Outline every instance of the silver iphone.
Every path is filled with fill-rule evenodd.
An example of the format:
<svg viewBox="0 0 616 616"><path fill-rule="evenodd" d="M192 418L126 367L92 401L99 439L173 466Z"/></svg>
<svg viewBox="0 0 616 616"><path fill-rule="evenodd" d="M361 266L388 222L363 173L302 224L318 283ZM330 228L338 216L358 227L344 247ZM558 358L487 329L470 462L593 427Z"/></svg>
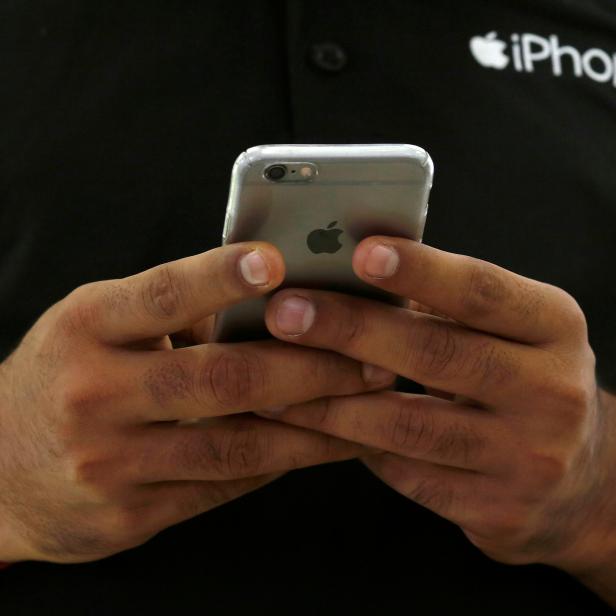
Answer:
<svg viewBox="0 0 616 616"><path fill-rule="evenodd" d="M353 251L361 240L372 235L390 235L421 241L425 224L433 175L433 163L428 153L419 147L406 144L362 144L358 145L265 145L253 147L242 153L234 164L222 240L223 244L259 240L275 244L285 258L286 274L282 287L317 288L362 296L403 306L403 298L379 290L363 282L353 272L351 262ZM240 303L217 314L213 334L213 341L230 342L259 339L270 336L264 323L265 296Z"/></svg>

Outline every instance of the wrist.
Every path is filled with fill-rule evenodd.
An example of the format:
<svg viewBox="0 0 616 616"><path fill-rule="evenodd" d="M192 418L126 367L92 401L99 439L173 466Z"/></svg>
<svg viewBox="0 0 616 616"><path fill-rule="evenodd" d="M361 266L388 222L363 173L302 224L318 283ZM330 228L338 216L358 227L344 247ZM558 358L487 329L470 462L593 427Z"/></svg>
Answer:
<svg viewBox="0 0 616 616"><path fill-rule="evenodd" d="M598 414L603 436L601 444L598 448L597 456L592 465L592 473L598 480L592 491L594 498L587 498L584 507L580 507L580 515L583 519L583 523L578 525L574 540L569 542L570 548L566 550L556 562L549 563L569 573L609 603L612 607L616 607L616 494L613 489L616 466L616 426L610 418L616 413L616 396L599 389L598 400Z"/></svg>

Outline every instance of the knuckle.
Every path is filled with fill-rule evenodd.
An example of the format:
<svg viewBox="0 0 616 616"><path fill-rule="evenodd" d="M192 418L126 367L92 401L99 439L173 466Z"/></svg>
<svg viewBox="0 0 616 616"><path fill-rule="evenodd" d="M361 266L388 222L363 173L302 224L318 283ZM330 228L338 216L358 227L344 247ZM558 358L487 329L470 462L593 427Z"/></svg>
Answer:
<svg viewBox="0 0 616 616"><path fill-rule="evenodd" d="M82 492L88 495L88 498L98 503L98 504L111 502L116 496L117 491L109 480L109 465L106 459L91 452L83 451L81 452L73 452L65 458L64 474L68 481Z"/></svg>
<svg viewBox="0 0 616 616"><path fill-rule="evenodd" d="M431 479L419 479L406 493L408 498L421 505L431 510L442 514L450 510L454 504L455 496L453 489L437 480Z"/></svg>
<svg viewBox="0 0 616 616"><path fill-rule="evenodd" d="M100 417L107 414L107 410L113 407L125 394L125 387L115 381L112 374L105 374L104 361L92 355L88 360L88 365L99 365L99 371L93 375L89 369L73 365L73 361L65 366L65 372L59 376L53 388L54 404L59 405L59 416L71 425L81 426L84 421L88 422L87 427L91 430L95 421ZM81 362L86 363L81 356Z"/></svg>
<svg viewBox="0 0 616 616"><path fill-rule="evenodd" d="M178 511L182 518L191 517L232 500L238 495L238 487L235 482L213 481L201 482L186 494L185 497L178 502Z"/></svg>
<svg viewBox="0 0 616 616"><path fill-rule="evenodd" d="M523 542L523 537L526 533L527 521L527 514L517 507L507 502L506 506L500 507L498 512L493 512L488 516L483 516L480 525L481 531L483 536L490 539L495 540L502 544L506 544L510 548Z"/></svg>
<svg viewBox="0 0 616 616"><path fill-rule="evenodd" d="M69 383L62 388L61 398L62 412L63 417L71 427L81 426L84 421L91 421L101 407L109 400L110 394L106 392L95 383L88 382L87 377L80 378L81 374L75 374L71 379Z"/></svg>
<svg viewBox="0 0 616 616"><path fill-rule="evenodd" d="M431 321L414 328L410 328L409 335L410 339L407 344L408 354L406 361L411 367L411 373L415 372L444 377L452 368L459 359L458 343L450 325L439 321Z"/></svg>
<svg viewBox="0 0 616 616"><path fill-rule="evenodd" d="M79 485L93 485L100 477L100 470L96 462L88 455L81 454L73 451L65 460L66 465L65 470L67 478L72 484Z"/></svg>
<svg viewBox="0 0 616 616"><path fill-rule="evenodd" d="M197 439L192 429L187 429L183 434L179 434L172 446L164 453L170 468L176 469L180 473L187 474L191 477L195 476L208 475L208 471L220 469L223 459L217 432L208 430L199 430Z"/></svg>
<svg viewBox="0 0 616 616"><path fill-rule="evenodd" d="M466 285L463 291L461 301L464 314L474 318L487 316L499 308L508 296L507 287L502 277L493 266L482 261L470 258L470 271Z"/></svg>
<svg viewBox="0 0 616 616"><path fill-rule="evenodd" d="M99 305L95 300L95 290L100 283L89 283L79 287L74 290L60 303L61 309L58 315L57 324L62 334L69 336L78 335L88 331L99 319L100 315Z"/></svg>
<svg viewBox="0 0 616 616"><path fill-rule="evenodd" d="M178 361L167 361L149 368L145 374L143 380L143 384L149 396L158 406L163 407L172 400L183 399L190 397L194 392L195 387L194 382L194 377L191 370L182 362Z"/></svg>
<svg viewBox="0 0 616 616"><path fill-rule="evenodd" d="M262 397L265 386L265 369L261 359L256 355L237 350L230 351L217 351L205 360L204 364L199 368L197 396L224 409L235 409Z"/></svg>
<svg viewBox="0 0 616 616"><path fill-rule="evenodd" d="M267 433L258 431L253 424L244 425L240 422L234 429L229 430L221 443L221 466L222 474L231 478L238 478L258 475L263 473L270 456L271 449Z"/></svg>
<svg viewBox="0 0 616 616"><path fill-rule="evenodd" d="M501 538L489 536L483 531L476 533L465 531L467 538L487 556L492 559L503 564L514 565L520 565L529 564L533 561L519 552L519 541L509 543Z"/></svg>
<svg viewBox="0 0 616 616"><path fill-rule="evenodd" d="M131 292L131 286L130 279L122 279L118 280L109 280L105 281L100 290L100 300L101 304L107 312L112 312L118 315L121 315L133 312L134 310L133 296Z"/></svg>
<svg viewBox="0 0 616 616"><path fill-rule="evenodd" d="M475 376L479 383L486 385L499 386L504 385L514 380L519 372L519 368L512 354L503 348L499 348L490 342L486 342L481 344L474 349L471 360L468 367L470 375Z"/></svg>
<svg viewBox="0 0 616 616"><path fill-rule="evenodd" d="M142 542L151 534L147 529L147 515L143 508L135 508L122 505L115 506L107 517L107 532L109 536L115 540L119 540L125 543Z"/></svg>
<svg viewBox="0 0 616 616"><path fill-rule="evenodd" d="M467 465L475 462L484 448L484 442L472 429L465 425L452 425L444 431L436 438L430 451L438 460L450 461Z"/></svg>
<svg viewBox="0 0 616 616"><path fill-rule="evenodd" d="M141 300L147 314L157 319L166 320L175 318L183 306L183 300L187 284L178 272L166 263L155 268L151 271L143 285Z"/></svg>
<svg viewBox="0 0 616 616"><path fill-rule="evenodd" d="M336 348L351 348L360 343L365 334L366 326L365 313L360 309L355 309L352 307L348 307L343 318L336 319L334 322L335 326L335 331L333 332L334 344Z"/></svg>
<svg viewBox="0 0 616 616"><path fill-rule="evenodd" d="M328 394L336 394L353 393L357 391L356 379L357 371L354 366L355 362L339 354L328 351L315 350L319 355L314 355L303 382L306 393L314 392L313 396L324 396Z"/></svg>
<svg viewBox="0 0 616 616"><path fill-rule="evenodd" d="M580 305L574 297L563 289L554 286L552 288L555 298L554 304L558 306L559 310L558 320L563 330L571 334L586 338L588 332L586 316Z"/></svg>
<svg viewBox="0 0 616 616"><path fill-rule="evenodd" d="M97 281L95 282L85 283L75 288L67 295L65 299L75 303L86 303L93 299L100 287L101 283Z"/></svg>
<svg viewBox="0 0 616 616"><path fill-rule="evenodd" d="M331 435L323 435L319 437L319 443L308 454L295 453L295 462L293 468L310 466L320 463L338 461L347 459L357 456L357 450L355 444L342 441L338 437Z"/></svg>
<svg viewBox="0 0 616 616"><path fill-rule="evenodd" d="M546 294L542 283L521 278L515 278L512 284L512 288L508 299L508 303L513 314L522 322L535 326L546 308Z"/></svg>
<svg viewBox="0 0 616 616"><path fill-rule="evenodd" d="M585 418L595 396L595 391L581 383L562 381L559 386L557 392L557 398L561 412L565 412L570 417L574 419L581 420Z"/></svg>
<svg viewBox="0 0 616 616"><path fill-rule="evenodd" d="M63 392L62 412L66 427L75 428L75 420L79 420L84 416L88 416L91 412L93 404L89 392L85 392L78 388L74 388L67 391Z"/></svg>
<svg viewBox="0 0 616 616"><path fill-rule="evenodd" d="M532 471L533 483L537 484L540 489L550 488L558 485L566 478L570 471L573 464L572 456L565 452L550 452L550 453L535 451L530 454L529 459Z"/></svg>
<svg viewBox="0 0 616 616"><path fill-rule="evenodd" d="M541 374L542 378L535 385L535 394L537 398L549 401L549 407L552 413L558 416L559 423L564 427L573 429L582 428L593 415L593 410L596 405L597 389L593 377L582 381L579 375L571 375L571 370L561 362L556 362L560 365L548 373Z"/></svg>
<svg viewBox="0 0 616 616"><path fill-rule="evenodd" d="M389 423L384 423L387 440L403 450L407 450L416 453L427 449L431 446L434 435L434 420L431 414L425 412L419 400L415 399L410 399L402 402Z"/></svg>
<svg viewBox="0 0 616 616"><path fill-rule="evenodd" d="M310 426L319 431L326 431L334 429L337 417L334 406L334 401L332 397L327 396L316 400L311 404L310 415Z"/></svg>

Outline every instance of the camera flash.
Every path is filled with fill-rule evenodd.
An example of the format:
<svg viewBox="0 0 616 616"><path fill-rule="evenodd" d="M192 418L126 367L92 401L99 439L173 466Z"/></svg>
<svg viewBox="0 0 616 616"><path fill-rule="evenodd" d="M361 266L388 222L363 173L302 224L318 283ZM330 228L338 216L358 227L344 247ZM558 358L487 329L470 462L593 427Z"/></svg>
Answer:
<svg viewBox="0 0 616 616"><path fill-rule="evenodd" d="M313 176L313 170L310 166L305 166L300 168L300 175L304 178L309 178Z"/></svg>

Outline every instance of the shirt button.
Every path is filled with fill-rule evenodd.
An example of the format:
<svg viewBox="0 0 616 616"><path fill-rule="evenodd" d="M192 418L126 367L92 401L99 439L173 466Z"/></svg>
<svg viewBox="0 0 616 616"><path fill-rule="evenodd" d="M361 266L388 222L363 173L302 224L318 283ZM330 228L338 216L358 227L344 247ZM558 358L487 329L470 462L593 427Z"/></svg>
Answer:
<svg viewBox="0 0 616 616"><path fill-rule="evenodd" d="M347 55L344 49L338 44L330 42L314 43L310 48L310 58L313 64L319 69L330 72L337 72L342 70L347 64Z"/></svg>

